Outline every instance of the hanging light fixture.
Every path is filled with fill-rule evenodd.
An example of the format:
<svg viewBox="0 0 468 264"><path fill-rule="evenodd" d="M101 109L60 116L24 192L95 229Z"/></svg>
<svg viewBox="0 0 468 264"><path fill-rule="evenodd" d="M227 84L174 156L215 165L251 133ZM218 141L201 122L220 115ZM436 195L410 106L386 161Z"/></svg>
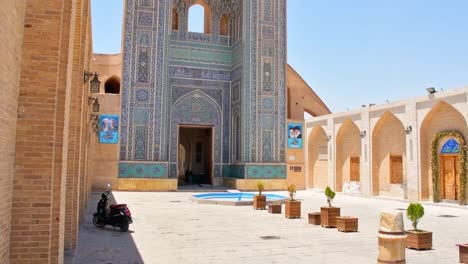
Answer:
<svg viewBox="0 0 468 264"><path fill-rule="evenodd" d="M94 101L93 105L92 106L92 112L97 113L98 113L100 109L100 105L97 97Z"/></svg>
<svg viewBox="0 0 468 264"><path fill-rule="evenodd" d="M98 75L95 71L94 76L90 83L91 87L90 85L90 92L93 93L99 93L100 87L101 82L100 82L98 78Z"/></svg>
<svg viewBox="0 0 468 264"><path fill-rule="evenodd" d="M93 77L91 81L90 82L90 92L93 93L99 93L101 81L98 79L99 74L98 76L97 72L92 73L85 70L84 73L84 83L89 82L87 81L91 78L89 77Z"/></svg>

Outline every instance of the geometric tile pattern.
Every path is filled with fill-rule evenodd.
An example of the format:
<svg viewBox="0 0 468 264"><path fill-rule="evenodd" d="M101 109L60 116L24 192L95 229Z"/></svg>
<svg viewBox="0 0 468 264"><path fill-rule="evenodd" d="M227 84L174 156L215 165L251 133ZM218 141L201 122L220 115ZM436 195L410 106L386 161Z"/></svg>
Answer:
<svg viewBox="0 0 468 264"><path fill-rule="evenodd" d="M246 178L280 178L286 175L284 167L286 130L285 88L286 50L286 0L203 0L211 9L211 34L188 32L188 11L196 0L127 0L125 9L122 86L120 154L119 177L150 177L153 172L155 177L174 178L177 174L178 124L208 125L214 127L214 176ZM220 36L220 18L227 13L231 27L229 36ZM173 7L178 11L179 31L171 31ZM233 126L234 116L240 116L240 125ZM234 158L234 150L239 151Z"/></svg>
<svg viewBox="0 0 468 264"><path fill-rule="evenodd" d="M246 164L246 173L245 178L250 179L286 179L286 165L252 165L248 164L247 166Z"/></svg>
<svg viewBox="0 0 468 264"><path fill-rule="evenodd" d="M224 177L228 178L243 179L245 175L245 166L243 165L224 165L223 168L222 172L223 176Z"/></svg>
<svg viewBox="0 0 468 264"><path fill-rule="evenodd" d="M242 84L243 88L242 105L244 110L243 123L246 131L244 135L244 160L252 162L285 162L285 124L286 120L285 101L286 97L285 93L286 41L285 21L286 15L286 1L263 0L244 1L243 11L245 18L247 31L245 40L246 46L243 59L244 63L243 73L245 77ZM267 118L274 121L273 128L261 121Z"/></svg>
<svg viewBox="0 0 468 264"><path fill-rule="evenodd" d="M275 165L255 164L238 164L234 165L223 165L223 177L238 179L286 179L286 165L282 164Z"/></svg>
<svg viewBox="0 0 468 264"><path fill-rule="evenodd" d="M167 163L138 163L120 162L118 166L118 178L167 178Z"/></svg>

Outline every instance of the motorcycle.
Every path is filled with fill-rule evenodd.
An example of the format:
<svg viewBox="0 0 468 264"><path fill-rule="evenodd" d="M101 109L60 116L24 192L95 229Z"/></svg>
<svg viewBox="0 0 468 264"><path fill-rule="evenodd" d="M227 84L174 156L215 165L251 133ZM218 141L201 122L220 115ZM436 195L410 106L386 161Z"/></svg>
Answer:
<svg viewBox="0 0 468 264"><path fill-rule="evenodd" d="M127 206L127 204L113 204L109 205L109 191L105 191L107 192L102 193L101 198L97 206L97 212L93 216L93 224L97 227L102 228L106 225L111 225L111 226L119 228L121 232L128 232L129 224L133 223L130 211Z"/></svg>

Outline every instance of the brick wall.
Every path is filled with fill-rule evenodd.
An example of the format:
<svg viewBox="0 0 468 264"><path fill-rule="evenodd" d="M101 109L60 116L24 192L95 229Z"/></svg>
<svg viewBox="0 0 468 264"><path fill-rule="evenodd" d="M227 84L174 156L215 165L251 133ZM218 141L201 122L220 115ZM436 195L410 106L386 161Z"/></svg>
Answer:
<svg viewBox="0 0 468 264"><path fill-rule="evenodd" d="M64 247L74 248L78 231L78 225L84 210L84 205L90 193L89 172L89 108L87 104L88 86L82 83L83 68L90 69L92 56L91 20L89 6L90 0L10 1L0 0L2 7L0 11L0 42L6 44L0 46L0 50L4 63L0 64L0 79L2 95L0 99L0 187L0 209L4 212L0 216L0 263L63 263Z"/></svg>
<svg viewBox="0 0 468 264"><path fill-rule="evenodd" d="M99 144L98 136L94 134L90 139L92 147L90 151L94 157L92 165L92 171L90 181L93 189L97 190L106 188L107 184L111 184L111 186L115 191L117 188L117 181L119 154L119 144ZM120 102L121 94L105 94L104 84L109 78L114 76L120 79L122 70L122 58L121 54L93 54L93 69L99 73L99 78L101 82L100 94L97 96L100 104L100 113L105 114L115 114L120 116L121 111Z"/></svg>
<svg viewBox="0 0 468 264"><path fill-rule="evenodd" d="M75 1L57 0L43 1L27 0L25 24L18 105L20 110L16 132L15 177L13 188L13 195L10 246L10 261L17 263L63 263L65 180L67 166L68 128L72 77L72 50L75 12L74 5Z"/></svg>
<svg viewBox="0 0 468 264"><path fill-rule="evenodd" d="M94 134L91 139L92 145L91 152L93 156L92 170L90 182L93 189L97 190L106 189L107 184L111 184L112 189L117 190L117 179L119 155L119 144L100 144L98 136ZM120 116L120 95L116 94L99 94L100 109L100 113L105 114L115 114Z"/></svg>
<svg viewBox="0 0 468 264"><path fill-rule="evenodd" d="M73 62L72 91L70 109L70 127L68 137L69 141L68 148L68 165L67 170L66 193L65 235L65 249L71 249L75 248L77 239L80 207L79 206L79 191L81 167L80 164L84 162L81 158L80 153L82 146L83 148L82 123L86 120L82 118L82 113L87 105L83 105L84 96L87 95L87 87L83 82L84 63L86 48L87 23L88 7L89 1L78 0L76 3L76 14L73 49Z"/></svg>
<svg viewBox="0 0 468 264"><path fill-rule="evenodd" d="M0 0L0 19L0 54L2 54L2 63L0 63L0 124L0 210L0 263L8 263L9 247L11 201L13 177L16 127L19 79L24 22L25 1L12 1Z"/></svg>
<svg viewBox="0 0 468 264"><path fill-rule="evenodd" d="M80 176L79 199L78 203L80 209L79 216L80 222L83 218L83 213L85 212L85 208L86 202L89 197L91 193L91 186L88 180L91 171L90 154L89 156L90 148L90 140L91 134L90 121L90 109L87 102L89 93L83 93L82 105L84 110L81 117L83 121L82 120L81 135L81 139L83 143L80 149L80 158L83 162L80 163ZM87 30L86 37L84 40L85 53L84 62L84 68L93 71L95 70L92 67L93 52L91 28L91 21L90 10L88 10L87 23ZM90 86L87 86L88 91ZM89 6L89 0L88 1L88 8Z"/></svg>

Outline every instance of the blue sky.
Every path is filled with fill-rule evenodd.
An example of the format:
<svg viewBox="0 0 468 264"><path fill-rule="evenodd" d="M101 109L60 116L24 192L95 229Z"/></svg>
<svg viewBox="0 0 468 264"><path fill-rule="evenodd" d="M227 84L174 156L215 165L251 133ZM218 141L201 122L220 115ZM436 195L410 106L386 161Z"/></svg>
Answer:
<svg viewBox="0 0 468 264"><path fill-rule="evenodd" d="M425 94L425 88L431 86L444 89L457 88L468 85L468 0L352 0L288 0L288 61L330 108L334 112L357 108L362 104L375 103L380 104ZM122 16L122 0L92 0L94 52L99 53L120 53Z"/></svg>

